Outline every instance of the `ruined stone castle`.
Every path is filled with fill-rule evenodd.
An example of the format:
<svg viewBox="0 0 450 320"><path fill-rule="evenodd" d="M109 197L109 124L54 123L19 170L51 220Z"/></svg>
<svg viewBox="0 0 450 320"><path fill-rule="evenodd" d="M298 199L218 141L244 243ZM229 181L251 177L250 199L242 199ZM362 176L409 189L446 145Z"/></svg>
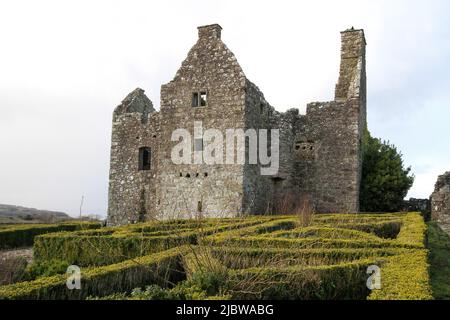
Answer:
<svg viewBox="0 0 450 320"><path fill-rule="evenodd" d="M342 47L339 79L335 89L335 100L327 102L314 102L307 105L306 114L300 114L296 108L281 113L271 106L257 86L248 80L233 54L221 39L222 28L217 24L198 27L198 40L191 49L172 81L161 86L160 111L155 111L151 102L140 88L130 93L114 111L113 116L109 193L108 224L117 225L156 219L203 217L234 217L249 214L267 214L274 199L289 193L297 197L308 196L317 212L358 212L362 155L361 150L361 136L366 123L366 105L365 38L363 30L351 29L341 32ZM171 158L171 151L178 142L170 140L175 129L182 128L193 131L195 121L201 121L203 129L212 128L224 131L230 128L279 130L279 168L277 173L269 176L260 174L261 164L174 164ZM192 154L204 147L200 137L193 141ZM245 153L248 157L248 145L244 144Z"/></svg>

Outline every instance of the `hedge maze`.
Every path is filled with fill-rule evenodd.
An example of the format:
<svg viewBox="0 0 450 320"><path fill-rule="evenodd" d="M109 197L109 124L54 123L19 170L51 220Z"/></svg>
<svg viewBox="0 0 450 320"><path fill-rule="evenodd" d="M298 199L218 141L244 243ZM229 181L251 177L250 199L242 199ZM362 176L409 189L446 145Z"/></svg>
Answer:
<svg viewBox="0 0 450 320"><path fill-rule="evenodd" d="M428 252L425 246L426 225L419 213L396 213L392 214L329 214L317 215L306 225L293 216L264 216L229 219L178 220L162 222L150 222L131 226L56 232L37 236L34 240L35 263L58 260L80 266L82 271L81 290L69 290L66 286L67 275L63 273L0 287L0 299L137 299L141 298L160 299L347 299L432 299L429 283L427 259ZM376 265L380 271L381 289L369 290L366 284L370 276L367 272L368 267Z"/></svg>

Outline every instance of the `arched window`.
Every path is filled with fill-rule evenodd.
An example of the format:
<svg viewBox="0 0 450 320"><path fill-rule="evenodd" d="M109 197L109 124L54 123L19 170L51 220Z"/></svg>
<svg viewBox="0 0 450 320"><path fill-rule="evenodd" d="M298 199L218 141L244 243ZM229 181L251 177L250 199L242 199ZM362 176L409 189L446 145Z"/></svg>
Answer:
<svg viewBox="0 0 450 320"><path fill-rule="evenodd" d="M138 166L139 170L150 170L151 168L151 148L147 147L141 147L139 150L139 161Z"/></svg>

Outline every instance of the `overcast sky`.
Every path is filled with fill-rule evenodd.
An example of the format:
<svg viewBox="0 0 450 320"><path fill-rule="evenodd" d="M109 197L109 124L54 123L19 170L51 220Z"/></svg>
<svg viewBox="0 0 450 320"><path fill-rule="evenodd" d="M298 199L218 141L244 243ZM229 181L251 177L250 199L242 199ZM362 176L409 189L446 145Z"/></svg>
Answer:
<svg viewBox="0 0 450 320"><path fill-rule="evenodd" d="M332 100L339 69L340 31L352 26L365 29L367 41L368 121L372 135L391 141L402 151L406 164L412 166L416 181L408 196L429 197L438 174L450 169L450 143L448 126L450 121L450 1L296 1L104 1L11 1L0 1L0 203L13 204L67 212L72 215L78 215L81 196L86 196L82 212L106 215L112 111L129 92L138 87L143 88L158 110L160 85L171 80L197 38L197 26L217 22L223 27L222 39L235 54L247 77L260 87L268 101L280 111L295 107L304 112L307 102Z"/></svg>

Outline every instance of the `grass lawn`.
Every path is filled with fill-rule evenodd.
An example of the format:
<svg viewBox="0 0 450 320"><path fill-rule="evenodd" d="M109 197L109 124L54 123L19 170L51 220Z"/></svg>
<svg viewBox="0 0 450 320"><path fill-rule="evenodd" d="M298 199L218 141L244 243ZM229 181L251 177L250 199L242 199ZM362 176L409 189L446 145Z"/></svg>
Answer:
<svg viewBox="0 0 450 320"><path fill-rule="evenodd" d="M428 225L428 248L430 251L429 259L430 267L430 280L434 298L442 300L443 299L450 300L450 237L443 231L439 227L435 222L430 222Z"/></svg>

